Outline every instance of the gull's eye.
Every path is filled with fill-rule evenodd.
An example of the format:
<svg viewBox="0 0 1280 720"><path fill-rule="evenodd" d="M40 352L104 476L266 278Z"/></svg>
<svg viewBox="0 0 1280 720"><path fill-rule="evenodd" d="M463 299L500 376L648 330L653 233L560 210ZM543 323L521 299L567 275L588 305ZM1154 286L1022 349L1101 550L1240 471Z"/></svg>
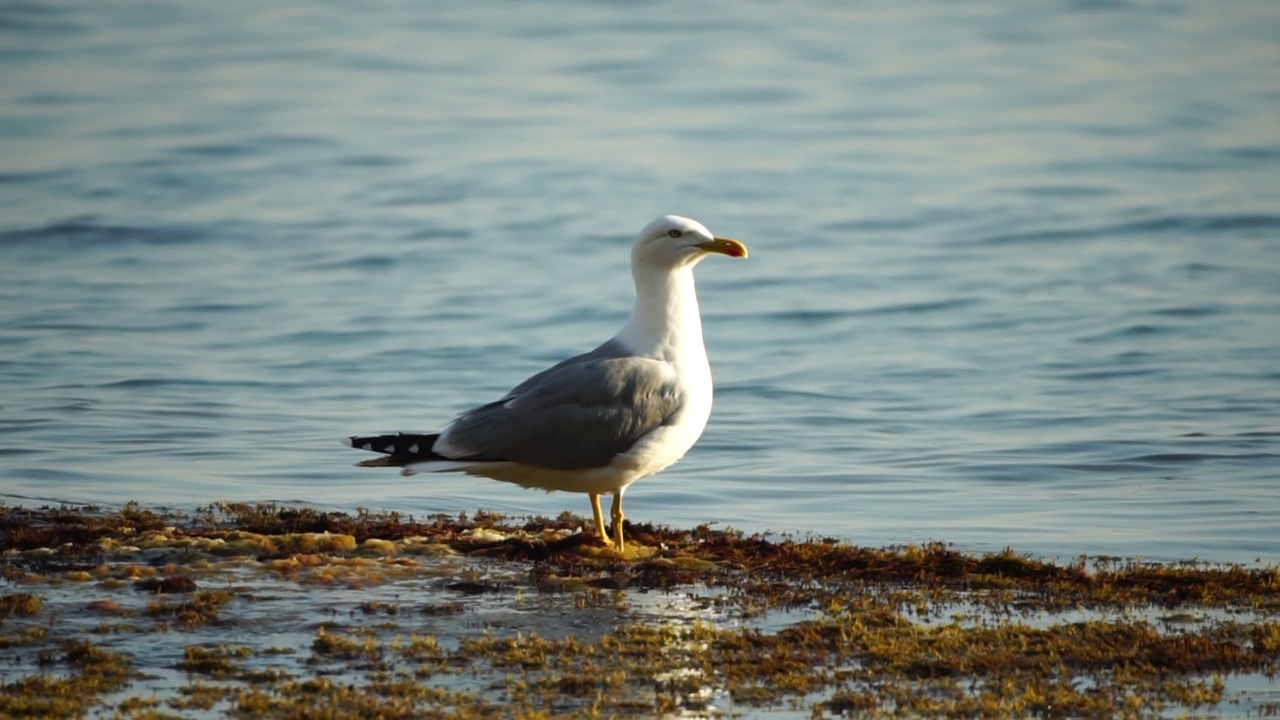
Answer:
<svg viewBox="0 0 1280 720"><path fill-rule="evenodd" d="M677 229L670 229L667 234L672 238L678 238L682 236L682 232Z"/></svg>

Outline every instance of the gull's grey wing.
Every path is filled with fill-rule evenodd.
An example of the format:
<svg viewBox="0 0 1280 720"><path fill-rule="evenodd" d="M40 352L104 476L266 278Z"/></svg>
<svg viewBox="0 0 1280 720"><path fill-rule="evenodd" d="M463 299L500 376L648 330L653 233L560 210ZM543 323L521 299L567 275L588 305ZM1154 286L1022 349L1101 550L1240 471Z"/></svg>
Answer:
<svg viewBox="0 0 1280 720"><path fill-rule="evenodd" d="M579 469L606 466L615 456L630 449L638 439L669 422L684 404L672 367L657 360L618 354L618 349L608 343L590 353L572 358L527 379L502 399L464 413L443 433L452 457L504 460L553 469Z"/></svg>

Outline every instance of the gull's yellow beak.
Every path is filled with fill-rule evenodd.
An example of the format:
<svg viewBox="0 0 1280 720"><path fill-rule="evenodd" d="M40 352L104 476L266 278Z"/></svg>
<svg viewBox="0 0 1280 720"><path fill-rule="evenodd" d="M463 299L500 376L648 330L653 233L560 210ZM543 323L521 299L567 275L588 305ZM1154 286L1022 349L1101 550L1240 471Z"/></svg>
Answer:
<svg viewBox="0 0 1280 720"><path fill-rule="evenodd" d="M696 246L708 252L723 254L732 257L744 258L748 257L748 252L745 246L741 242L730 238L714 237L711 241L700 243Z"/></svg>

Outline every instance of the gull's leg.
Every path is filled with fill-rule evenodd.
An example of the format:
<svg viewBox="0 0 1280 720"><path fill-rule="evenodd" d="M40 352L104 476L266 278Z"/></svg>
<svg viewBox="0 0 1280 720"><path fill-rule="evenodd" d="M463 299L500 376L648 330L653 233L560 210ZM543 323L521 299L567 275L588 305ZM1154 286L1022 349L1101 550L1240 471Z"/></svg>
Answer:
<svg viewBox="0 0 1280 720"><path fill-rule="evenodd" d="M618 490L614 494L611 511L612 521L614 525L614 541L616 549L620 552L624 551L623 523L624 518L622 510L622 504L623 490Z"/></svg>
<svg viewBox="0 0 1280 720"><path fill-rule="evenodd" d="M590 493L589 496L591 502L596 529L599 538L607 544L610 542L609 537L606 531L603 519L603 514L600 502L600 495L595 493Z"/></svg>

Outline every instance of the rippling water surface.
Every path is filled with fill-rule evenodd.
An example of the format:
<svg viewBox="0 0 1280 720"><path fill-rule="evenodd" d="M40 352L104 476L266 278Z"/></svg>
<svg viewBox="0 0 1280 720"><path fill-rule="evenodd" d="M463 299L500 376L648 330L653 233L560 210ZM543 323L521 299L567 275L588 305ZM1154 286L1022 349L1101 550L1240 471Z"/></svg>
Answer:
<svg viewBox="0 0 1280 720"><path fill-rule="evenodd" d="M714 521L753 531L816 532L870 545L943 539L977 551L1007 546L1054 557L1087 553L1252 562L1280 560L1280 28L1276 2L1056 2L1029 7L978 3L425 3L390 1L372 4L10 2L0 16L0 498L9 503L138 501L187 507L219 498L433 511L586 512L585 497L536 493L464 476L415 479L350 467L358 458L334 440L352 432L430 428L612 334L631 307L626 251L635 232L655 214L678 211L748 243L751 260L703 262L699 284L718 405L703 440L681 464L631 488L629 517L679 526Z"/></svg>

